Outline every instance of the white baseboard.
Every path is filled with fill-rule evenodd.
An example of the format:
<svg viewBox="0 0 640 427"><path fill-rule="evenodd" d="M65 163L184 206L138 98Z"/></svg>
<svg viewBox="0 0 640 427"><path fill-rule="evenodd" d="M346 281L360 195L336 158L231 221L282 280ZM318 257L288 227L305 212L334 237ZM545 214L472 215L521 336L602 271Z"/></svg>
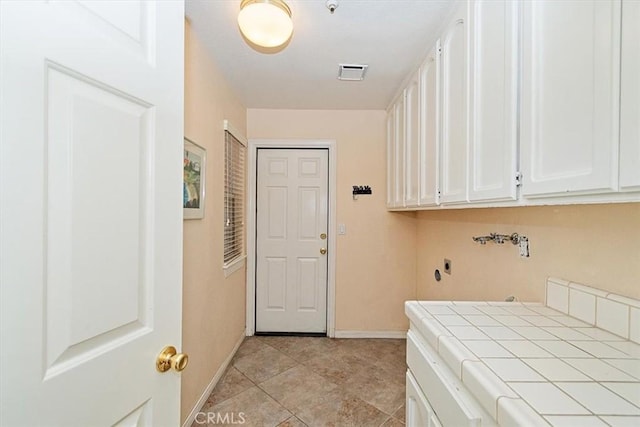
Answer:
<svg viewBox="0 0 640 427"><path fill-rule="evenodd" d="M335 338L376 338L380 339L384 338L389 339L405 339L407 332L405 331L363 331L341 330L335 330Z"/></svg>
<svg viewBox="0 0 640 427"><path fill-rule="evenodd" d="M232 351L219 368L211 381L204 391L187 418L181 427L190 427L194 421L196 416L207 400L214 388L217 384L228 367L230 363L246 336L245 331L243 331Z"/></svg>

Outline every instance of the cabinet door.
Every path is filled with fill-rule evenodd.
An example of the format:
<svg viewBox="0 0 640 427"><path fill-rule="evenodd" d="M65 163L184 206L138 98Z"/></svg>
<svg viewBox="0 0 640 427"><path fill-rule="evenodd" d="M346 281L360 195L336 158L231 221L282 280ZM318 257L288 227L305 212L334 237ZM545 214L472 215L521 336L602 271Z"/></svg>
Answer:
<svg viewBox="0 0 640 427"><path fill-rule="evenodd" d="M420 114L421 127L420 132L420 171L419 206L430 206L438 204L438 172L439 138L440 125L439 120L439 79L440 57L440 44L438 40L420 70L421 109Z"/></svg>
<svg viewBox="0 0 640 427"><path fill-rule="evenodd" d="M620 35L621 5L619 0L602 1L596 0L523 1L523 42L521 132L521 164L523 176L522 194L529 197L550 195L602 193L617 190L617 172L619 133Z"/></svg>
<svg viewBox="0 0 640 427"><path fill-rule="evenodd" d="M622 42L621 65L621 83L620 158L620 187L622 191L640 190L640 2L633 0L625 0L622 4Z"/></svg>
<svg viewBox="0 0 640 427"><path fill-rule="evenodd" d="M428 427L443 427L441 423L434 412L433 412L429 414L429 422Z"/></svg>
<svg viewBox="0 0 640 427"><path fill-rule="evenodd" d="M395 136L396 132L395 127L395 106L392 106L387 113L387 121L386 125L387 131L387 168L386 172L387 184L387 189L386 193L387 195L386 204L388 208L394 207L395 193Z"/></svg>
<svg viewBox="0 0 640 427"><path fill-rule="evenodd" d="M442 114L441 133L440 202L445 203L466 202L467 152L467 85L468 47L467 35L468 29L467 14L467 2L461 2L453 20L441 38L441 110Z"/></svg>
<svg viewBox="0 0 640 427"><path fill-rule="evenodd" d="M395 132L394 137L394 182L393 195L394 193L393 204L394 207L404 207L404 184L405 154L405 115L404 92L395 103L394 106L394 116L395 120L394 125Z"/></svg>
<svg viewBox="0 0 640 427"><path fill-rule="evenodd" d="M437 417L417 383L412 374L408 371L406 374L406 403L405 407L406 415L406 427L440 427L441 425Z"/></svg>
<svg viewBox="0 0 640 427"><path fill-rule="evenodd" d="M415 73L409 83L405 90L405 164L404 185L405 189L404 200L405 206L410 207L414 207L418 206L419 192L419 178L420 160L419 156L420 122L420 86L419 73Z"/></svg>
<svg viewBox="0 0 640 427"><path fill-rule="evenodd" d="M472 5L469 26L471 44L470 55L471 60L470 75L469 166L469 201L508 200L516 200L517 146L517 118L518 18L517 14L518 2L503 0L475 0Z"/></svg>

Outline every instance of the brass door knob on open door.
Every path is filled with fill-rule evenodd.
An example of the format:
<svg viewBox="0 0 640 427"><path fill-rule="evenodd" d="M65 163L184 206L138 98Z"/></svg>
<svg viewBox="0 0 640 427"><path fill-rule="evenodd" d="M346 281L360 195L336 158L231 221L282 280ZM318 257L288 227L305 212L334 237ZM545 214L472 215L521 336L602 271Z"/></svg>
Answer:
<svg viewBox="0 0 640 427"><path fill-rule="evenodd" d="M327 253L327 249L325 248L321 248L320 251L321 254L324 255Z"/></svg>
<svg viewBox="0 0 640 427"><path fill-rule="evenodd" d="M180 372L184 370L188 364L189 359L187 354L183 353L177 353L176 347L170 346L166 346L161 352L158 356L156 362L156 367L159 372L165 372L173 368L175 371Z"/></svg>

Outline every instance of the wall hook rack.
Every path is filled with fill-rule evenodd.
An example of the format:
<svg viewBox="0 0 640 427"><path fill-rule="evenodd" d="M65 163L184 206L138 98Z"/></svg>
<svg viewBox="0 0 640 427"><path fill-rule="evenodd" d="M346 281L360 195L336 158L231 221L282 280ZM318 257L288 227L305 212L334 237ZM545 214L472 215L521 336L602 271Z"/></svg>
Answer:
<svg viewBox="0 0 640 427"><path fill-rule="evenodd" d="M353 188L353 192L352 192L354 201L355 200L357 200L358 195L370 195L372 194L372 190L370 186L367 185L363 186L359 186L355 185L351 188Z"/></svg>

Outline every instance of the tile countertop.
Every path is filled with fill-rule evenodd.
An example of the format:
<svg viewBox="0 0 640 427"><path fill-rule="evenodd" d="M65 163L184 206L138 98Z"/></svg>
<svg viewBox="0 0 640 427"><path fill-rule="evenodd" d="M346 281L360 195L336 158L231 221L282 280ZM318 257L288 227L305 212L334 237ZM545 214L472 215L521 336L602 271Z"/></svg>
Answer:
<svg viewBox="0 0 640 427"><path fill-rule="evenodd" d="M554 426L640 426L640 345L546 306L536 303L409 301L404 308L412 326L441 357L475 397L480 404L502 424L502 420L522 420L523 413L529 413L542 424L546 422Z"/></svg>

